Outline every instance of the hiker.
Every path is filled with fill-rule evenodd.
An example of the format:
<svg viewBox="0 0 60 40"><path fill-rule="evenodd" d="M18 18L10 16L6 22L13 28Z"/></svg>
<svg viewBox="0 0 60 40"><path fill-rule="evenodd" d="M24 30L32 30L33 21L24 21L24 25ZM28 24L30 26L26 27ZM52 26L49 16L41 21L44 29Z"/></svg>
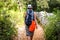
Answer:
<svg viewBox="0 0 60 40"><path fill-rule="evenodd" d="M32 40L33 37L36 24L36 15L33 10L32 7L32 5L30 3L27 8L27 12L23 15L25 15L25 22L26 28L25 26L26 32L27 40ZM34 23L35 23L35 24L34 25ZM30 30L31 30L31 31L30 32Z"/></svg>

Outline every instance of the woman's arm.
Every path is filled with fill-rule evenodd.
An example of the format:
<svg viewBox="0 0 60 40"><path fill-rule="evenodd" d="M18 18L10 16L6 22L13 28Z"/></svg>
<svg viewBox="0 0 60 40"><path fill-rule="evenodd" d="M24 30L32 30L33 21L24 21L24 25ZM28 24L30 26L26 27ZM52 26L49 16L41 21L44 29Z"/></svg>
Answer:
<svg viewBox="0 0 60 40"><path fill-rule="evenodd" d="M38 26L37 27L38 24L36 18L37 20L37 16L35 12L34 11L34 15L36 24L36 29Z"/></svg>
<svg viewBox="0 0 60 40"><path fill-rule="evenodd" d="M25 25L26 15L27 15L25 11L24 16L24 23Z"/></svg>
<svg viewBox="0 0 60 40"><path fill-rule="evenodd" d="M26 15L26 11L24 14L24 18L25 18L27 14Z"/></svg>

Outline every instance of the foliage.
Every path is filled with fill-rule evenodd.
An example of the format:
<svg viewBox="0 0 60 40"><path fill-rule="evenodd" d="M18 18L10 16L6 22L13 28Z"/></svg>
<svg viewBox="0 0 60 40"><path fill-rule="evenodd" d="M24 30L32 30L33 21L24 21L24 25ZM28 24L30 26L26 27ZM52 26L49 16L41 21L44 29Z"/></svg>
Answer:
<svg viewBox="0 0 60 40"><path fill-rule="evenodd" d="M58 38L57 35L58 33L59 35L60 29L60 25L59 24L60 20L59 15L60 17L60 0L48 0L50 1L47 0L0 0L0 40L11 40L11 36L16 33L15 25L17 24L22 25L24 24L24 19L23 15L25 15L22 13L26 12L27 8L28 3L29 4L32 4L34 11L40 11L46 9L50 8L49 9L48 11L53 11L54 15L54 16L49 17L48 20L49 18L49 23L47 23L45 30L47 40L56 40ZM17 2L19 1L19 3ZM56 9L57 8L59 9ZM53 9L54 9L55 10L53 10Z"/></svg>
<svg viewBox="0 0 60 40"><path fill-rule="evenodd" d="M49 24L48 22L45 28L46 40L58 40L59 39L60 40L59 37L60 39L60 17L59 19L60 14L60 10L56 9L54 9L53 13L55 14L47 19L49 19Z"/></svg>
<svg viewBox="0 0 60 40"><path fill-rule="evenodd" d="M6 12L6 10L0 10L0 40L12 40L11 36L12 38L12 35L16 35L16 31L17 32L15 27L13 26L15 25L11 23L13 22L10 21L10 14L9 16Z"/></svg>
<svg viewBox="0 0 60 40"><path fill-rule="evenodd" d="M1 6L0 11L0 40L12 40L12 35L16 35L16 31L17 33L15 26L15 24L10 20L15 20L11 18L13 16L10 15L11 13L9 10L14 10L15 12L17 8L15 4L10 1L12 0L5 0L7 1L1 0L0 1L0 8ZM8 13L10 12L10 14ZM14 14L12 14L12 15L13 15Z"/></svg>
<svg viewBox="0 0 60 40"><path fill-rule="evenodd" d="M49 10L51 12L52 12L54 8L59 8L60 10L60 0L50 0L49 2L48 0Z"/></svg>

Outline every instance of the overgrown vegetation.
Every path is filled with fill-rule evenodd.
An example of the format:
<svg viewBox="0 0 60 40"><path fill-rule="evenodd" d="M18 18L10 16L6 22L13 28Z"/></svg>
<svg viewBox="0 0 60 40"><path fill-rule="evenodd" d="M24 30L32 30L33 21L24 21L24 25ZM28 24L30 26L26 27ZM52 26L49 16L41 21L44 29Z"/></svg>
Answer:
<svg viewBox="0 0 60 40"><path fill-rule="evenodd" d="M46 40L60 40L60 17L59 19L60 14L60 10L56 9L54 9L53 13L55 14L47 19L49 19L49 21L45 27Z"/></svg>
<svg viewBox="0 0 60 40"><path fill-rule="evenodd" d="M45 29L46 39L47 40L60 40L59 37L60 39L60 0L0 0L0 40L12 40L11 37L12 35L16 34L16 30L15 27L17 24L22 25L24 24L24 17L23 16L25 11L26 13L27 7L28 4L32 4L34 11L38 11L41 12L39 11L44 10L48 12L53 12L54 14L54 16L48 17L49 21L46 25ZM54 10L53 11L53 9L54 9Z"/></svg>
<svg viewBox="0 0 60 40"><path fill-rule="evenodd" d="M10 9L11 10L17 11L15 10L16 8L17 7L13 5L15 4L12 5L10 0L5 0L7 1L1 0L0 1L0 40L13 40L12 36L13 37L12 35L16 35L17 31L15 27L15 24L11 21L14 21L14 19L11 19L14 17L12 15L14 14L11 15Z"/></svg>
<svg viewBox="0 0 60 40"><path fill-rule="evenodd" d="M15 26L14 28L14 24L13 24L10 19L10 15L6 13L6 10L2 10L4 9L0 10L0 40L12 40L11 36L12 38L12 35L16 35L16 31L17 33Z"/></svg>

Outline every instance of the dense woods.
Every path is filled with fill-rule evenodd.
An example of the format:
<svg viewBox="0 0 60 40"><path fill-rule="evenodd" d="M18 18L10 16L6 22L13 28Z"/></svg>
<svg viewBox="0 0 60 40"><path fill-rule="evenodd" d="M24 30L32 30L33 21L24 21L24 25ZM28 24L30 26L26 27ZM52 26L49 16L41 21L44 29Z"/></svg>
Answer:
<svg viewBox="0 0 60 40"><path fill-rule="evenodd" d="M16 24L23 25L24 25L24 19L23 15L24 17L24 12L26 12L27 8L28 3L29 4L32 4L34 12L35 11L36 12L45 11L51 13L55 14L54 15L49 17L45 17L48 18L48 22L49 21L45 26L44 24L44 29L46 40L60 40L60 0L0 0L0 40L12 40L12 35L16 35L17 33L17 29L15 27ZM42 25L43 25L43 24L42 23Z"/></svg>

